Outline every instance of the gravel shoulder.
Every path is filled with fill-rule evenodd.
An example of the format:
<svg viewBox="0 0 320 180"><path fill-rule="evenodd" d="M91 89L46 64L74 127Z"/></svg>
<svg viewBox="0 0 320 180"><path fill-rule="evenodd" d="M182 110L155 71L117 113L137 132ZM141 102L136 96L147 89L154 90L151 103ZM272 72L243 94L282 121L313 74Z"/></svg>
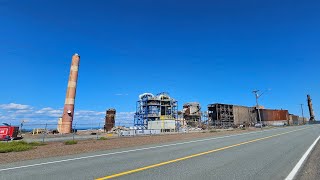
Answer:
<svg viewBox="0 0 320 180"><path fill-rule="evenodd" d="M106 140L84 140L78 141L78 144L72 145L66 145L62 142L49 142L44 146L40 146L28 151L20 152L16 152L4 153L0 154L0 163L9 163L27 160L37 159L70 155L84 153L114 149L132 147L155 144L186 140L208 137L219 136L249 132L259 130L254 128L253 129L241 130L238 129L231 131L214 132L212 133L208 132L204 133L198 133L176 134L169 135L149 136L133 137L113 138Z"/></svg>
<svg viewBox="0 0 320 180"><path fill-rule="evenodd" d="M304 165L300 171L297 175L295 179L298 180L315 180L320 179L320 142L318 142L314 149L306 161Z"/></svg>

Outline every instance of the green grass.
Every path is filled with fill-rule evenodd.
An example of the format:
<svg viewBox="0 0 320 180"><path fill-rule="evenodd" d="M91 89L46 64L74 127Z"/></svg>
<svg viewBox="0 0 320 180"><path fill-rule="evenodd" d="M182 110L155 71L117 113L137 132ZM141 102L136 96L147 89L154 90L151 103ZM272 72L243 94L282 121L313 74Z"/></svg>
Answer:
<svg viewBox="0 0 320 180"><path fill-rule="evenodd" d="M67 145L73 145L79 143L77 141L73 140L67 140L69 141L65 141L64 144Z"/></svg>
<svg viewBox="0 0 320 180"><path fill-rule="evenodd" d="M216 133L218 131L214 130L210 130L209 133Z"/></svg>
<svg viewBox="0 0 320 180"><path fill-rule="evenodd" d="M33 149L36 146L41 146L46 144L39 142L34 142L28 143L24 141L14 141L12 142L4 142L0 143L0 153L4 153L15 152L25 151Z"/></svg>
<svg viewBox="0 0 320 180"><path fill-rule="evenodd" d="M101 137L97 140L107 140L109 139L105 137Z"/></svg>

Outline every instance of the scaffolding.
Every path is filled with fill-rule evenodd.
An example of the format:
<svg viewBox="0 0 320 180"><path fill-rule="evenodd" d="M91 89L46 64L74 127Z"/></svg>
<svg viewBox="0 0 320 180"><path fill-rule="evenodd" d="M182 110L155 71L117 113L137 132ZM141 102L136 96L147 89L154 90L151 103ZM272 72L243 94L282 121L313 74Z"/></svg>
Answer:
<svg viewBox="0 0 320 180"><path fill-rule="evenodd" d="M149 93L145 93L140 95L136 105L136 111L134 119L134 126L135 126L141 129L147 129L148 123L149 121L168 120L176 120L178 116L178 102L174 99L170 97L168 93L162 92L164 93L160 93L155 96L153 94Z"/></svg>

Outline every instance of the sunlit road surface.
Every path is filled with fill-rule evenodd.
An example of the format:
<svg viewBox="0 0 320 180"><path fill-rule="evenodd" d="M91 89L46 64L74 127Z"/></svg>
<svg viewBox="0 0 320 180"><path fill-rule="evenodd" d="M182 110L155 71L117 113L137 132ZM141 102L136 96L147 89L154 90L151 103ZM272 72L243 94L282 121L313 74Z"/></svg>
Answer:
<svg viewBox="0 0 320 180"><path fill-rule="evenodd" d="M46 179L120 179L185 179L241 179L245 180L252 179L285 179L308 149L320 135L320 125L279 128L235 135L198 139L165 144L156 144L145 146L107 151L75 155L64 157L51 158L27 161L16 163L0 165L0 179L21 179L25 180ZM0 154L2 157L6 154Z"/></svg>

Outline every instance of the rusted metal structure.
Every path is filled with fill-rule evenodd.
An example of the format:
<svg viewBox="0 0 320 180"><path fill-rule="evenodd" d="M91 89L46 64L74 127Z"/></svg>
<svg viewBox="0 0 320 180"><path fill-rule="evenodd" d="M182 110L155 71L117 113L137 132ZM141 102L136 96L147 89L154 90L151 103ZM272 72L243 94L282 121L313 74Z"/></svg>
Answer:
<svg viewBox="0 0 320 180"><path fill-rule="evenodd" d="M308 106L309 108L310 117L310 121L315 121L315 115L313 109L312 99L311 99L310 95L307 95Z"/></svg>
<svg viewBox="0 0 320 180"><path fill-rule="evenodd" d="M108 131L112 130L113 126L114 128L115 122L116 110L112 108L110 110L109 108L106 112L105 121L105 125L104 127L106 131Z"/></svg>
<svg viewBox="0 0 320 180"><path fill-rule="evenodd" d="M80 61L80 57L77 53L72 56L72 60L70 72L68 84L66 96L64 108L62 117L60 132L64 134L71 133L72 129L72 125L74 114L74 107L75 103L76 91L78 76L79 65Z"/></svg>
<svg viewBox="0 0 320 180"><path fill-rule="evenodd" d="M288 121L289 119L289 115L288 110L280 110L264 109L260 109L261 120L264 121Z"/></svg>
<svg viewBox="0 0 320 180"><path fill-rule="evenodd" d="M187 125L192 126L192 127L199 126L201 123L201 107L199 103L197 102L191 102L183 105L183 109L182 111L183 115L183 119L186 120Z"/></svg>
<svg viewBox="0 0 320 180"><path fill-rule="evenodd" d="M214 104L209 104L208 107L208 120L211 126L214 126L220 128L224 128L242 125L248 125L256 123L257 119L257 114L255 108L251 107L242 106L226 104L221 104L218 103Z"/></svg>

